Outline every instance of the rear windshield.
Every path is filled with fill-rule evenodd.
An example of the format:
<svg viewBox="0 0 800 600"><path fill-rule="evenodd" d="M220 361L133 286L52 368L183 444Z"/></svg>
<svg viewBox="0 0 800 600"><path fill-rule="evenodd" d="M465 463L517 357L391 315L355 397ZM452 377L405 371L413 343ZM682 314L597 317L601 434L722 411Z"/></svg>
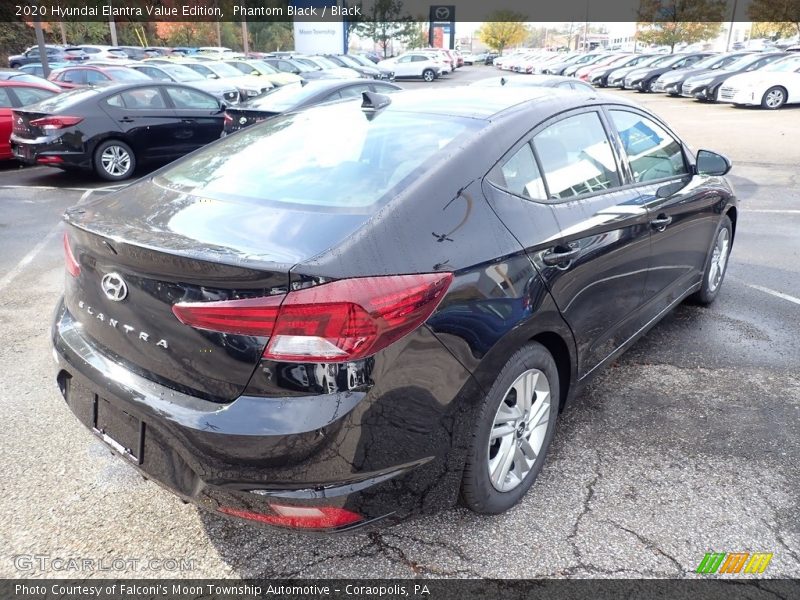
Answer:
<svg viewBox="0 0 800 600"><path fill-rule="evenodd" d="M178 82L186 82L204 80L203 76L191 69L182 65L161 65L161 68L166 72L174 77Z"/></svg>
<svg viewBox="0 0 800 600"><path fill-rule="evenodd" d="M273 112L282 112L295 106L305 100L320 93L320 87L308 84L304 86L299 83L282 86L264 95L243 104L243 106Z"/></svg>
<svg viewBox="0 0 800 600"><path fill-rule="evenodd" d="M132 69L122 68L109 68L105 70L116 81L147 81L151 79L142 73Z"/></svg>
<svg viewBox="0 0 800 600"><path fill-rule="evenodd" d="M90 88L83 88L65 92L35 104L25 107L25 109L37 112L54 113L74 106L86 100L99 96L101 90Z"/></svg>
<svg viewBox="0 0 800 600"><path fill-rule="evenodd" d="M320 107L284 116L247 128L185 158L160 173L155 180L159 185L217 200L268 202L325 207L364 208L389 199L413 173L418 175L431 167L451 147L483 126L486 122L473 119L385 110L370 120L361 109L359 101Z"/></svg>

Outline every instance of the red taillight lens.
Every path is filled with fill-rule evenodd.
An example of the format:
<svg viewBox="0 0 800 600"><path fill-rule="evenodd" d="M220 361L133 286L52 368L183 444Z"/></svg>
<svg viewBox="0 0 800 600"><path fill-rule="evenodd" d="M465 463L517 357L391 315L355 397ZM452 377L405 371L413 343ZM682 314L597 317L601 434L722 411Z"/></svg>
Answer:
<svg viewBox="0 0 800 600"><path fill-rule="evenodd" d="M49 116L30 121L30 125L47 130L55 130L76 125L84 120L82 117L68 116Z"/></svg>
<svg viewBox="0 0 800 600"><path fill-rule="evenodd" d="M233 122L233 118L228 112L224 112L224 126L226 126L232 123Z"/></svg>
<svg viewBox="0 0 800 600"><path fill-rule="evenodd" d="M334 362L356 360L374 354L420 326L437 307L452 280L452 273L346 279L288 294L281 308L279 317L264 355L268 359L295 362Z"/></svg>
<svg viewBox="0 0 800 600"><path fill-rule="evenodd" d="M233 334L260 336L270 336L279 312L280 305L286 295L271 296L227 301L188 303L180 303L173 306L172 310L176 317L183 323L197 328Z"/></svg>
<svg viewBox="0 0 800 600"><path fill-rule="evenodd" d="M67 272L73 277L78 277L80 274L80 266L73 253L70 244L68 234L65 232L63 236L63 243L65 255L65 260Z"/></svg>
<svg viewBox="0 0 800 600"><path fill-rule="evenodd" d="M363 520L360 515L342 508L330 507L306 507L271 504L270 508L277 514L271 515L224 507L219 508L220 512L233 516L277 526L305 529L329 529L352 524Z"/></svg>
<svg viewBox="0 0 800 600"><path fill-rule="evenodd" d="M217 302L176 304L172 310L179 320L191 326L223 332L271 337L263 355L267 359L291 362L344 362L361 359L376 353L417 328L431 315L444 296L452 280L452 273L350 278L292 292L284 296Z"/></svg>

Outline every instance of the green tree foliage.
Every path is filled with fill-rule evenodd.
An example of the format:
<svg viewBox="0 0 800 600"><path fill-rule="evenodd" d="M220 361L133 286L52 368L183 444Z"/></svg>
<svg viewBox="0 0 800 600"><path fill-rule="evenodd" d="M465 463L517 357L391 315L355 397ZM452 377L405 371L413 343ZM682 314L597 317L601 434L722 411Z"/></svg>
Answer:
<svg viewBox="0 0 800 600"><path fill-rule="evenodd" d="M719 34L726 16L726 0L641 0L638 13L639 25L638 40L645 43L667 46L673 51L676 44L681 43L691 44L712 39Z"/></svg>
<svg viewBox="0 0 800 600"><path fill-rule="evenodd" d="M283 51L294 47L293 23L281 21L282 22L248 22L248 29L250 41L250 47L255 51L265 52L274 51Z"/></svg>
<svg viewBox="0 0 800 600"><path fill-rule="evenodd" d="M755 26L769 25L771 36L786 37L796 34L800 35L800 0L751 0L747 10L748 17L753 21L757 22Z"/></svg>
<svg viewBox="0 0 800 600"><path fill-rule="evenodd" d="M89 22L63 21L67 42L70 44L110 44L110 30L108 22ZM58 26L52 28L54 34L56 34L60 42L60 33L58 33Z"/></svg>
<svg viewBox="0 0 800 600"><path fill-rule="evenodd" d="M375 0L371 11L363 15L361 20L354 25L354 31L360 36L371 40L382 49L383 55L386 58L389 44L393 39L405 43L413 40L418 31L414 18L403 12L403 4L401 0Z"/></svg>
<svg viewBox="0 0 800 600"><path fill-rule="evenodd" d="M12 55L18 54L36 43L34 29L23 22L18 21L0 22L0 66L8 67L8 57Z"/></svg>
<svg viewBox="0 0 800 600"><path fill-rule="evenodd" d="M530 33L525 22L523 22L523 15L507 10L499 10L490 14L485 22L477 32L479 39L488 47L500 53L507 47L520 45L529 37Z"/></svg>

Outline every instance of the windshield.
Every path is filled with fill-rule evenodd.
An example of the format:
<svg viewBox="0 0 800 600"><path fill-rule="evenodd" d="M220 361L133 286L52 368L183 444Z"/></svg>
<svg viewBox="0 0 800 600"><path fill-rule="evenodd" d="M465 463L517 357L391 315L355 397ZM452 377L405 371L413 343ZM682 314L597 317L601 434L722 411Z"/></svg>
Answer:
<svg viewBox="0 0 800 600"><path fill-rule="evenodd" d="M147 76L139 72L132 69L122 68L109 68L105 70L115 81L146 81L152 79Z"/></svg>
<svg viewBox="0 0 800 600"><path fill-rule="evenodd" d="M221 77L239 77L243 75L239 70L232 66L225 63L211 63L206 65L208 68Z"/></svg>
<svg viewBox="0 0 800 600"><path fill-rule="evenodd" d="M371 61L367 58L359 55L348 55L347 59L348 58L358 63L363 66L368 66L375 67L375 63Z"/></svg>
<svg viewBox="0 0 800 600"><path fill-rule="evenodd" d="M320 91L319 87L312 85L301 85L299 82L279 87L265 94L247 102L243 103L243 107L256 109L272 112L282 112L294 107L299 103L312 96L316 95Z"/></svg>
<svg viewBox="0 0 800 600"><path fill-rule="evenodd" d="M203 80L203 77L195 71L187 67L180 65L163 65L161 68L166 72L174 77L174 79L180 82L186 82Z"/></svg>
<svg viewBox="0 0 800 600"><path fill-rule="evenodd" d="M800 69L800 56L792 56L794 57L784 58L758 69L761 71L776 72L788 72Z"/></svg>
<svg viewBox="0 0 800 600"><path fill-rule="evenodd" d="M348 56L338 56L337 58L346 66L359 68L363 66Z"/></svg>
<svg viewBox="0 0 800 600"><path fill-rule="evenodd" d="M717 55L713 55L697 62L690 67L695 69L706 69L711 68L715 65L721 64L723 65L732 62L736 58Z"/></svg>
<svg viewBox="0 0 800 600"><path fill-rule="evenodd" d="M314 57L312 61L326 69L341 68L332 61L324 57Z"/></svg>
<svg viewBox="0 0 800 600"><path fill-rule="evenodd" d="M763 58L763 56L755 55L745 55L724 66L723 70L739 70L744 69L748 67L752 64Z"/></svg>
<svg viewBox="0 0 800 600"><path fill-rule="evenodd" d="M255 60L251 63L248 63L263 74L273 75L279 73L279 71L270 65L262 61Z"/></svg>
<svg viewBox="0 0 800 600"><path fill-rule="evenodd" d="M436 157L483 126L485 122L473 119L387 110L371 119L367 118L357 102L345 102L290 114L247 128L181 160L158 176L154 181L159 185L213 199L333 207L364 208L391 198L391 190L413 173L417 174L437 163Z"/></svg>

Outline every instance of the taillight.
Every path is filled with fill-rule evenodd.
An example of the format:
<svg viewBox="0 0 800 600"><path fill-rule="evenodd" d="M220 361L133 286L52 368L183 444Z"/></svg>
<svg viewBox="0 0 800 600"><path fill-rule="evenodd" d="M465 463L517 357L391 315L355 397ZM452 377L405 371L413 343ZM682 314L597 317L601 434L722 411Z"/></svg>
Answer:
<svg viewBox="0 0 800 600"><path fill-rule="evenodd" d="M277 295L257 298L225 301L186 303L179 303L173 306L172 311L181 322L196 328L226 333L257 336L270 336L277 318L280 305L286 295Z"/></svg>
<svg viewBox="0 0 800 600"><path fill-rule="evenodd" d="M47 130L56 130L76 125L82 121L83 117L67 116L48 116L30 121L30 125Z"/></svg>
<svg viewBox="0 0 800 600"><path fill-rule="evenodd" d="M269 504L270 507L276 514L267 514L225 507L218 508L219 512L233 516L272 525L292 528L307 529L330 529L352 524L363 520L361 516L351 511L342 508L332 507L309 507Z"/></svg>
<svg viewBox="0 0 800 600"><path fill-rule="evenodd" d="M65 261L67 272L73 277L78 277L80 274L80 266L73 253L70 244L68 234L65 232L63 236L63 243L65 255Z"/></svg>
<svg viewBox="0 0 800 600"><path fill-rule="evenodd" d="M291 292L284 296L263 297L254 299L199 303L180 303L173 306L173 312L181 322L195 327L222 332L270 337L263 355L267 359L290 362L347 362L373 355L419 327L432 313L441 301L452 280L452 273L439 273L346 279Z"/></svg>
<svg viewBox="0 0 800 600"><path fill-rule="evenodd" d="M224 115L224 126L226 126L230 125L233 121L233 117L227 112L225 112Z"/></svg>

